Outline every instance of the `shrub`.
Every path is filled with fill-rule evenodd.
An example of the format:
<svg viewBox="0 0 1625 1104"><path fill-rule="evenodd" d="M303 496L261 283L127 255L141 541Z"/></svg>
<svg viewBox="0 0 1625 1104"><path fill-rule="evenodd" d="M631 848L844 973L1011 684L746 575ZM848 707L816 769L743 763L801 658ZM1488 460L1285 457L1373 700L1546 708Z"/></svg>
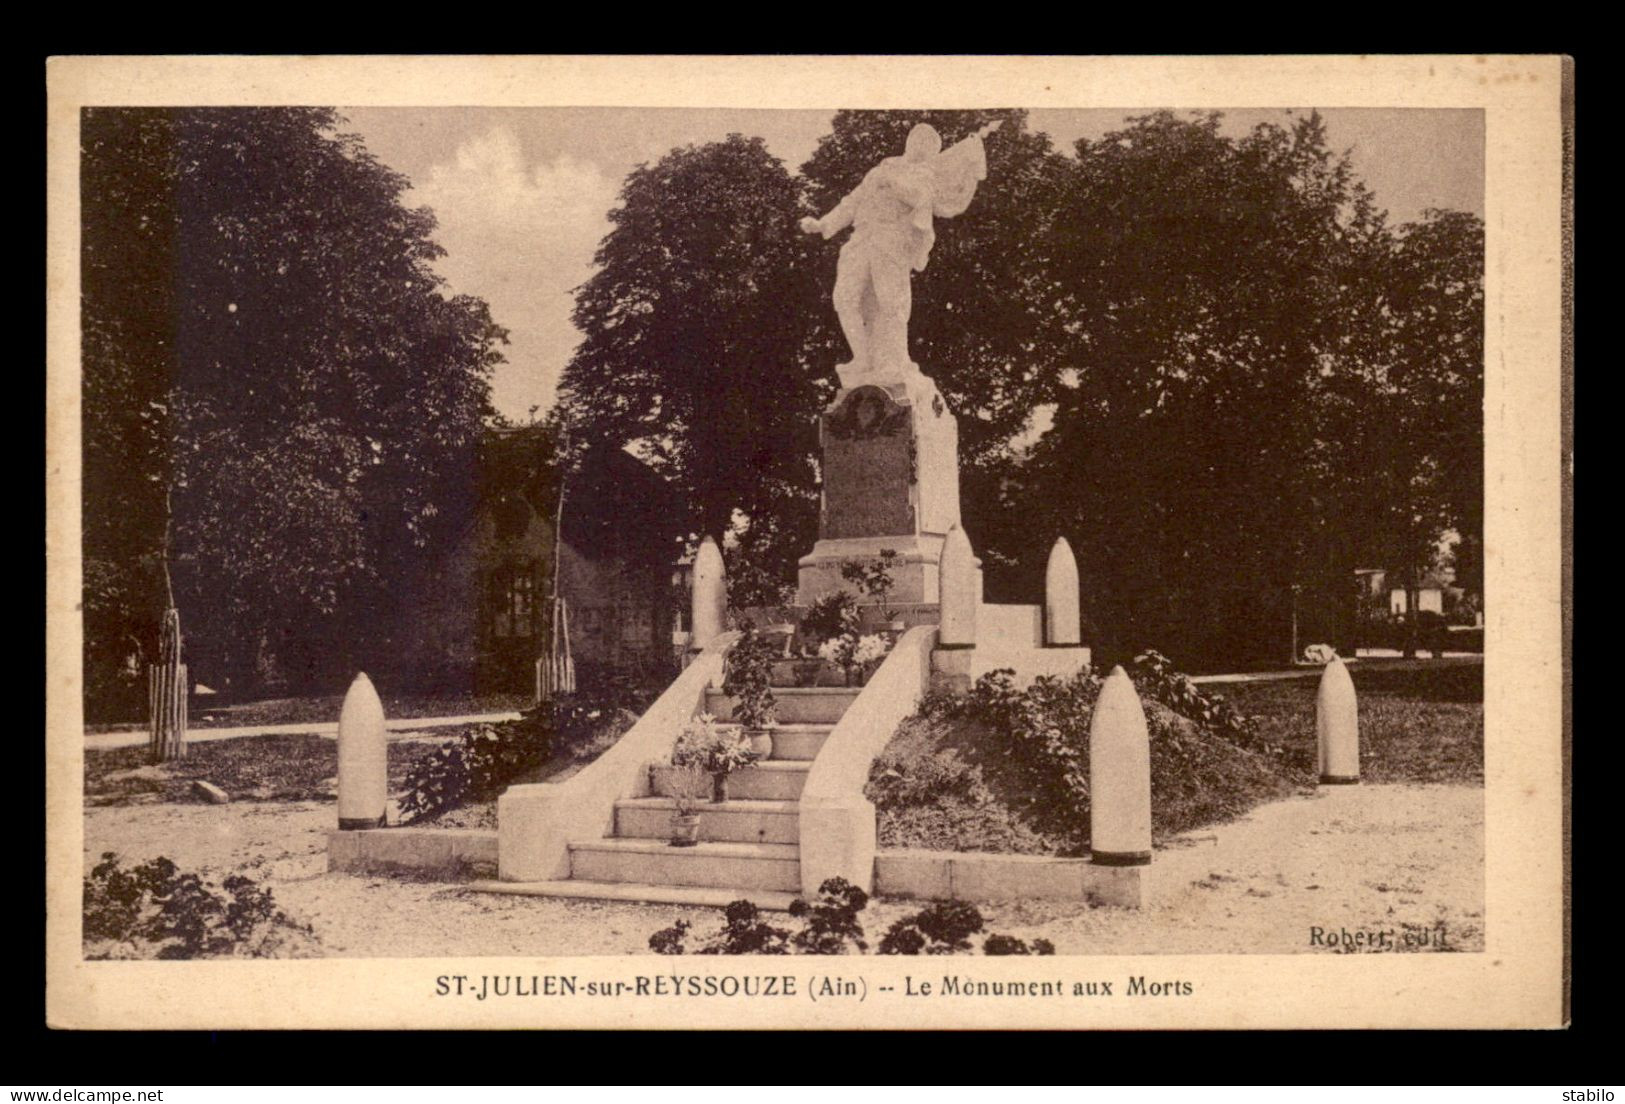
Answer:
<svg viewBox="0 0 1625 1104"><path fill-rule="evenodd" d="M724 926L692 953L706 955L729 954L761 954L782 955L791 953L788 945L789 931L775 927L763 920L757 906L748 900L736 900L724 909ZM691 924L679 919L673 926L662 930L650 937L649 946L656 953L670 955L685 954L685 940Z"/></svg>
<svg viewBox="0 0 1625 1104"><path fill-rule="evenodd" d="M974 769L964 761L939 753L907 762L884 752L876 761L871 773L869 796L878 809L897 808L929 804L951 797L969 795L975 786L976 776Z"/></svg>
<svg viewBox="0 0 1625 1104"><path fill-rule="evenodd" d="M1171 661L1155 650L1148 650L1133 660L1135 686L1142 697L1159 702L1180 716L1254 751L1277 755L1283 754L1282 746L1268 742L1255 722L1225 701L1221 696L1204 694L1187 676L1174 669Z"/></svg>
<svg viewBox="0 0 1625 1104"><path fill-rule="evenodd" d="M654 953L666 955L680 955L685 953L684 942L691 927L687 920L678 919L674 924L653 934L649 940L649 946Z"/></svg>
<svg viewBox="0 0 1625 1104"><path fill-rule="evenodd" d="M867 905L869 898L867 893L838 876L821 883L819 903L810 904L799 898L792 902L789 911L791 916L804 921L804 925L791 941L799 953L816 954L846 954L849 946L861 955L868 947L858 915Z"/></svg>
<svg viewBox="0 0 1625 1104"><path fill-rule="evenodd" d="M942 726L961 721L986 730L969 741L975 766L960 768L952 755L915 753L904 763L884 752L871 771L868 792L878 809L893 812L941 805L940 798L973 793L984 778L1031 828L1054 841L1061 854L1086 849L1090 830L1089 728L1102 681L1086 671L1066 679L1039 677L1024 691L1016 689L1012 671L1003 668L982 676L966 694L930 694L920 706L926 723ZM1252 730L1252 723L1227 704L1206 699L1156 653L1146 653L1147 674L1136 677L1136 688L1149 699L1144 703L1150 744L1153 828L1158 838L1229 817L1263 800L1289 791L1291 768L1283 751ZM1238 724L1248 734L1245 741L1235 737Z"/></svg>
<svg viewBox="0 0 1625 1104"><path fill-rule="evenodd" d="M1075 837L1087 832L1089 800L1088 726L1101 683L1086 670L1068 679L1040 677L1025 691L1015 689L1012 669L998 669L979 678L969 693L959 696L933 696L925 704L935 718L971 720L986 727L997 739L988 752L1011 777L1017 788L1029 795L1029 809L1046 827Z"/></svg>
<svg viewBox="0 0 1625 1104"><path fill-rule="evenodd" d="M526 720L506 725L482 725L464 732L457 743L444 745L425 759L409 774L400 804L403 823L421 822L469 803L494 797L523 771L546 762L553 746L551 729L529 720L529 713Z"/></svg>
<svg viewBox="0 0 1625 1104"><path fill-rule="evenodd" d="M874 600L883 618L889 621L895 616L889 605L890 595L895 586L892 572L900 559L899 553L892 549L881 549L874 560L849 559L842 562L840 568L841 578L857 587L862 594Z"/></svg>
<svg viewBox="0 0 1625 1104"><path fill-rule="evenodd" d="M813 601L800 623L800 632L812 640L815 646L848 634L855 637L859 621L855 597L843 589Z"/></svg>
<svg viewBox="0 0 1625 1104"><path fill-rule="evenodd" d="M735 700L734 717L739 723L749 728L761 728L775 723L777 712L777 702L770 685L774 663L779 657L778 649L747 621L743 636L727 654L722 691Z"/></svg>
<svg viewBox="0 0 1625 1104"><path fill-rule="evenodd" d="M1031 945L1018 938L999 934L994 934L987 937L983 946L983 954L988 955L1053 955L1055 951L1054 946L1050 941L1043 939L1035 939Z"/></svg>
<svg viewBox="0 0 1625 1104"><path fill-rule="evenodd" d="M116 855L108 852L83 881L83 935L88 959L129 958L185 959L229 956L264 957L313 952L317 944L311 926L293 919L276 906L272 893L244 875L230 875L218 887L206 882L198 874L182 872L173 861L163 856L126 870Z"/></svg>
<svg viewBox="0 0 1625 1104"><path fill-rule="evenodd" d="M557 754L578 754L601 749L603 742L619 737L637 717L627 704L640 702L640 697L625 686L615 685L602 690L557 696L521 713L520 720L480 726L464 731L457 743L443 745L409 771L400 803L403 822L423 822L468 803L492 799L524 773L541 767Z"/></svg>
<svg viewBox="0 0 1625 1104"><path fill-rule="evenodd" d="M871 898L862 890L839 877L821 883L819 901L813 905L799 898L792 902L788 913L802 923L795 933L767 924L754 904L745 899L730 903L725 910L723 926L693 952L697 954L866 954L868 946L858 914L866 908ZM940 901L892 925L877 951L883 954L951 954L971 952L969 936L983 930L984 920L977 908L962 902ZM669 955L685 955L690 922L679 919L671 926L652 934L648 942L652 952ZM987 954L1054 954L1053 944L1037 939L1031 946L1010 936L990 935L983 948Z"/></svg>
<svg viewBox="0 0 1625 1104"><path fill-rule="evenodd" d="M940 955L966 953L971 950L970 936L982 931L985 923L980 911L968 903L955 901L938 901L920 912L896 921L889 929L879 945L878 952L883 955L916 954Z"/></svg>

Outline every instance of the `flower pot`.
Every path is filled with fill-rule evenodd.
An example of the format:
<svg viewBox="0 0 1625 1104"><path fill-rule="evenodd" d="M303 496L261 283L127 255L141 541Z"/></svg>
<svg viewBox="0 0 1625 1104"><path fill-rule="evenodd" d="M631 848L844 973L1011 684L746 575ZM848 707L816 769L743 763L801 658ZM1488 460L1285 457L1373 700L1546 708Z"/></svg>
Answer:
<svg viewBox="0 0 1625 1104"><path fill-rule="evenodd" d="M761 760L771 757L773 745L772 730L764 727L757 728L746 727L745 734L750 743L752 749Z"/></svg>
<svg viewBox="0 0 1625 1104"><path fill-rule="evenodd" d="M712 775L712 803L724 803L727 799L727 787L728 775L724 773L717 773Z"/></svg>
<svg viewBox="0 0 1625 1104"><path fill-rule="evenodd" d="M672 821L670 845L676 847L688 847L697 845L700 818L698 813L675 814Z"/></svg>

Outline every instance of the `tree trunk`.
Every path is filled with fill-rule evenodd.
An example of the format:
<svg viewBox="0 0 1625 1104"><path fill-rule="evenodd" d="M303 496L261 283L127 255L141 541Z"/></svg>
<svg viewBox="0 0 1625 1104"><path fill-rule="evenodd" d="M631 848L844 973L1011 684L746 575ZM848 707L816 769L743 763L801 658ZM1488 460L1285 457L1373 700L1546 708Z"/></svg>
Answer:
<svg viewBox="0 0 1625 1104"><path fill-rule="evenodd" d="M149 666L150 755L155 764L184 758L186 750L187 706L187 668L181 661L181 637L178 611L172 607L165 611L162 627L158 663Z"/></svg>

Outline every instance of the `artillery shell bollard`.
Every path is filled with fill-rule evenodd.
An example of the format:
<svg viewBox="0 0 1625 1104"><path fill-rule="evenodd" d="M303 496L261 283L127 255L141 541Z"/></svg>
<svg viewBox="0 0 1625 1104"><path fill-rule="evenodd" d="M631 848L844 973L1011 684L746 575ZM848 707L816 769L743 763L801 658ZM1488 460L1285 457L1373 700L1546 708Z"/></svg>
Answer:
<svg viewBox="0 0 1625 1104"><path fill-rule="evenodd" d="M693 567L691 601L691 629L690 650L696 652L703 650L710 642L723 632L727 598L723 558L714 538L707 536L698 549Z"/></svg>
<svg viewBox="0 0 1625 1104"><path fill-rule="evenodd" d="M1075 556L1065 537L1058 537L1051 549L1046 569L1044 619L1044 644L1049 647L1076 647L1081 644L1079 579Z"/></svg>
<svg viewBox="0 0 1625 1104"><path fill-rule="evenodd" d="M973 648L976 642L977 606L979 602L979 583L975 556L967 536L957 524L948 531L940 560L941 597L938 647L954 649Z"/></svg>
<svg viewBox="0 0 1625 1104"><path fill-rule="evenodd" d="M1324 785L1345 785L1359 783L1359 746L1356 693L1350 674L1340 658L1334 657L1324 668L1317 695L1316 716L1319 772L1319 784Z"/></svg>
<svg viewBox="0 0 1625 1104"><path fill-rule="evenodd" d="M387 750L383 707L373 685L363 672L352 683L342 705L337 734L339 828L344 831L384 827L387 795Z"/></svg>
<svg viewBox="0 0 1625 1104"><path fill-rule="evenodd" d="M1131 681L1121 666L1116 666L1104 682L1096 703L1090 728L1089 775L1091 814L1091 861L1106 866L1139 866L1152 861L1149 736L1145 713Z"/></svg>

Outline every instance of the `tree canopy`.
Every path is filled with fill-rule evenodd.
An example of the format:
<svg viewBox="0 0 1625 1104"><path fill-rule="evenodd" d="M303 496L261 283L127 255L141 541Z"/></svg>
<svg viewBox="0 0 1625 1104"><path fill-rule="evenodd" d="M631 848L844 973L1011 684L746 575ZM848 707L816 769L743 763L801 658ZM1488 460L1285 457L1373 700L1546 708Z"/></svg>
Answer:
<svg viewBox="0 0 1625 1104"><path fill-rule="evenodd" d="M433 215L402 205L407 180L380 164L328 109L89 109L83 123L84 520L88 640L144 642L163 607L161 575L166 564L187 626L194 672L225 680L273 665L295 680L319 667L329 673L389 632L402 583L460 522L470 504L474 447L489 410L489 376L505 336L479 299L446 295L434 270Z"/></svg>
<svg viewBox="0 0 1625 1104"><path fill-rule="evenodd" d="M733 135L723 142L674 150L656 163L632 171L610 216L613 228L596 254L598 270L579 291L574 318L585 337L561 379L561 400L573 428L588 441L632 445L685 491L693 531L721 536L740 516L757 519L756 536L787 522L801 535L816 525L815 429L810 415L831 392L805 353L812 270L795 220L803 213L801 185L758 139Z"/></svg>
<svg viewBox="0 0 1625 1104"><path fill-rule="evenodd" d="M809 433L844 350L829 302L836 244L797 242L795 217L826 212L921 121L933 124L947 146L996 118L1005 124L987 139L988 174L969 210L943 227L927 268L915 276L910 350L960 417L962 493L967 529L988 565L990 599L1033 601L1052 540L1063 533L1078 551L1095 639L1125 648L1158 646L1194 663L1285 656L1289 620L1302 603L1312 632L1339 635L1358 565L1419 574L1446 529L1463 533L1462 564L1471 566L1482 518L1482 224L1463 212L1430 212L1417 224L1394 228L1315 114L1229 136L1219 114L1151 113L1062 154L1016 110L839 112L797 179L781 169L755 140L686 148L632 173L576 315L587 337L565 377L574 412L597 432L650 448L692 484L702 530L716 532L744 516L742 568L787 577L813 537L814 516L780 509L763 487L805 506L817 445Z"/></svg>

